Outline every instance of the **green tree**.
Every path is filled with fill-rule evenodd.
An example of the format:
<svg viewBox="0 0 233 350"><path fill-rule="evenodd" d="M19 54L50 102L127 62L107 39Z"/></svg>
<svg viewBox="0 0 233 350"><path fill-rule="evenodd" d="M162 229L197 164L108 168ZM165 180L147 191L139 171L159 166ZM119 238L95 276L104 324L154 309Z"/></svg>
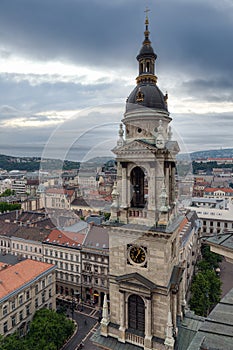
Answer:
<svg viewBox="0 0 233 350"><path fill-rule="evenodd" d="M10 196L14 194L14 193L15 192L10 189L6 189L0 196L1 197L6 197Z"/></svg>
<svg viewBox="0 0 233 350"><path fill-rule="evenodd" d="M0 212L13 211L21 208L21 205L16 203L17 204L10 204L6 202L0 202Z"/></svg>
<svg viewBox="0 0 233 350"><path fill-rule="evenodd" d="M190 306L191 310L195 311L196 314L202 316L206 316L210 307L209 296L208 297L209 289L209 284L207 280L206 279L204 274L200 272L194 277L191 288L191 293Z"/></svg>
<svg viewBox="0 0 233 350"><path fill-rule="evenodd" d="M219 264L222 260L222 256L219 255L210 251L210 247L206 245L203 245L201 249L203 260L210 264L210 269L216 269L218 266L219 268Z"/></svg>
<svg viewBox="0 0 233 350"><path fill-rule="evenodd" d="M74 330L74 326L73 322L67 319L64 314L60 314L54 311L46 309L39 309L36 313L31 324L29 333L26 338L27 342L29 346L29 349L36 350L44 349L45 350L55 350L59 349L64 343L67 338L72 334Z"/></svg>
<svg viewBox="0 0 233 350"><path fill-rule="evenodd" d="M211 309L220 301L221 297L221 286L222 284L220 279L213 270L208 270L210 271L206 271L206 275L205 275L208 281L209 285L209 291L210 309Z"/></svg>
<svg viewBox="0 0 233 350"><path fill-rule="evenodd" d="M0 349L3 350L28 350L22 338L20 338L18 332L15 332L15 333L4 338L2 336L0 339Z"/></svg>
<svg viewBox="0 0 233 350"><path fill-rule="evenodd" d="M39 309L35 314L30 326L30 330L28 334L23 338L19 337L18 332L3 338L2 336L0 339L0 350L59 350L62 346L67 338L73 334L75 328L74 323L70 320L66 318L64 314L59 314L52 310L44 309Z"/></svg>
<svg viewBox="0 0 233 350"><path fill-rule="evenodd" d="M221 295L221 281L213 270L207 270L201 271L195 276L192 283L191 290L190 308L198 315L203 316L207 316L216 304L220 301Z"/></svg>
<svg viewBox="0 0 233 350"><path fill-rule="evenodd" d="M104 213L104 217L105 221L108 221L110 218L111 214L109 213Z"/></svg>

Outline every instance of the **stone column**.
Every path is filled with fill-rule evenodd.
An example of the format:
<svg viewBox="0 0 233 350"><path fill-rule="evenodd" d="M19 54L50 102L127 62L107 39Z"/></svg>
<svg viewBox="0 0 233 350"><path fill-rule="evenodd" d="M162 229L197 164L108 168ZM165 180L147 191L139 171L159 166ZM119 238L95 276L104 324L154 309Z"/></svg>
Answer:
<svg viewBox="0 0 233 350"><path fill-rule="evenodd" d="M172 293L172 320L174 328L175 330L177 325L177 323L176 325L177 321L176 319L177 315L177 293Z"/></svg>
<svg viewBox="0 0 233 350"><path fill-rule="evenodd" d="M127 208L128 205L127 200L127 168L126 164L123 164L122 167L122 200L121 207L123 208Z"/></svg>
<svg viewBox="0 0 233 350"><path fill-rule="evenodd" d="M121 342L125 343L125 310L125 293L122 291L120 291L120 306L119 304L120 310L120 323L119 332L119 336L118 340Z"/></svg>
<svg viewBox="0 0 233 350"><path fill-rule="evenodd" d="M156 173L154 164L150 164L150 174L148 184L148 210L152 210L155 211L156 207L155 201L156 193Z"/></svg>
<svg viewBox="0 0 233 350"><path fill-rule="evenodd" d="M162 186L163 188L165 178L164 177L164 164L163 159L159 159L157 163L156 164L156 190L155 203L157 208L158 208L161 206L160 201L159 195L160 197Z"/></svg>
<svg viewBox="0 0 233 350"><path fill-rule="evenodd" d="M146 299L145 317L145 335L144 350L150 350L152 347L152 303L150 298Z"/></svg>
<svg viewBox="0 0 233 350"><path fill-rule="evenodd" d="M173 328L171 312L169 310L168 315L168 320L167 325L166 336L164 344L165 344L165 349L168 350L173 350L174 348L175 341L173 337Z"/></svg>
<svg viewBox="0 0 233 350"><path fill-rule="evenodd" d="M182 294L181 291L181 284L178 291L177 300L177 314L182 320L182 314L181 299Z"/></svg>

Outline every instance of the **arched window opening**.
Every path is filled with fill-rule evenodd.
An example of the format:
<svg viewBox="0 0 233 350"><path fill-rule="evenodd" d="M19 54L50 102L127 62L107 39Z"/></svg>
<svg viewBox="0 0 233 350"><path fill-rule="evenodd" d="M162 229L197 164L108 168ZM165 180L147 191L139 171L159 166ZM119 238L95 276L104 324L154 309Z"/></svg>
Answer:
<svg viewBox="0 0 233 350"><path fill-rule="evenodd" d="M146 72L149 73L150 71L150 62L147 62L146 65Z"/></svg>
<svg viewBox="0 0 233 350"><path fill-rule="evenodd" d="M131 175L132 194L131 199L131 207L136 208L144 208L145 206L145 183L146 183L145 179L145 175L143 171L140 167L136 167L132 170Z"/></svg>
<svg viewBox="0 0 233 350"><path fill-rule="evenodd" d="M145 307L143 299L140 296L136 295L131 295L128 300L128 328L139 331L144 333L145 331Z"/></svg>
<svg viewBox="0 0 233 350"><path fill-rule="evenodd" d="M143 73L143 63L140 63L140 74Z"/></svg>

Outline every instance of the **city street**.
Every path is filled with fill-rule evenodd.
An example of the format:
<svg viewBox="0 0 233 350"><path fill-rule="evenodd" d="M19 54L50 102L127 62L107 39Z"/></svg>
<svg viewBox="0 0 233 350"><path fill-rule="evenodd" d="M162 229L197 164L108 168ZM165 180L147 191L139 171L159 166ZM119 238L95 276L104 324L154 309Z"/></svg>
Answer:
<svg viewBox="0 0 233 350"><path fill-rule="evenodd" d="M83 349L92 350L100 350L95 347L90 340L90 338L97 328L99 324L98 320L99 316L99 312L96 308L87 306L83 306L81 311L74 310L73 317L76 322L78 326L77 330L75 334L68 343L64 346L62 350L77 350L82 341L84 345ZM72 311L70 310L66 313L71 317L72 317Z"/></svg>

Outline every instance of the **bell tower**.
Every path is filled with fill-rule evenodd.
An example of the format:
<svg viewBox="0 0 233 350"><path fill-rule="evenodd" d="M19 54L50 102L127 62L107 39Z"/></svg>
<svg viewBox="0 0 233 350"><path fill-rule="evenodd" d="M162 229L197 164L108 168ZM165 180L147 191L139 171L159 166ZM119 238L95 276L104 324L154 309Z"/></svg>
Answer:
<svg viewBox="0 0 233 350"><path fill-rule="evenodd" d="M142 47L137 57L138 63L138 75L136 79L136 86L127 99L125 112L119 130L119 136L116 147L112 150L116 156L117 166L117 180L114 186L112 194L113 201L111 209L111 218L108 226L110 253L109 281L110 285L110 315L107 311L106 300L104 307L104 316L101 323L101 339L106 339L106 348L111 349L109 338L126 345L133 344L137 349L152 350L174 349L175 340L177 329L177 320L181 314L181 297L180 284L182 276L182 270L179 265L179 227L181 220L176 209L176 197L177 193L175 181L176 167L176 154L180 151L177 142L172 140L172 135L170 126L171 118L168 111L167 98L157 86L157 77L155 73L155 63L157 56L151 46L148 15L146 14L144 37Z"/></svg>
<svg viewBox="0 0 233 350"><path fill-rule="evenodd" d="M113 192L114 202L112 209L112 213L111 220L126 224L129 223L141 223L151 226L167 225L174 214L176 197L175 186L175 176L176 168L175 157L179 150L177 142L172 140L171 129L169 125L171 119L167 107L167 100L168 96L163 94L157 85L157 77L155 74L155 62L158 56L154 53L149 36L150 33L148 28L149 24L148 16L146 16L145 25L144 39L141 50L137 56L139 67L139 74L136 79L137 85L126 100L126 109L119 132L119 139L117 145L113 150L117 157L118 170L117 175L117 184Z"/></svg>

